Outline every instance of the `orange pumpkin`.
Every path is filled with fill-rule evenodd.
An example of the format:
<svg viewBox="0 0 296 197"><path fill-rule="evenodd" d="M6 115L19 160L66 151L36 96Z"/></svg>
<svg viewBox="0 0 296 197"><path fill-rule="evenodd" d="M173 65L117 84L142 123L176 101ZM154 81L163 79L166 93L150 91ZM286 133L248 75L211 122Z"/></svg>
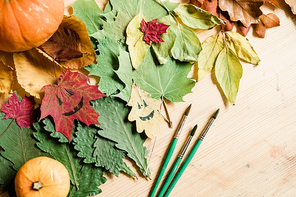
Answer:
<svg viewBox="0 0 296 197"><path fill-rule="evenodd" d="M63 18L64 10L64 0L1 0L0 9L0 50L8 52L12 52L23 51L39 46L48 40L51 36L58 28Z"/></svg>
<svg viewBox="0 0 296 197"><path fill-rule="evenodd" d="M37 157L26 162L19 170L15 178L15 189L17 197L66 197L69 191L70 185L70 181L69 174L67 170L64 165L57 161L53 159L46 157Z"/></svg>

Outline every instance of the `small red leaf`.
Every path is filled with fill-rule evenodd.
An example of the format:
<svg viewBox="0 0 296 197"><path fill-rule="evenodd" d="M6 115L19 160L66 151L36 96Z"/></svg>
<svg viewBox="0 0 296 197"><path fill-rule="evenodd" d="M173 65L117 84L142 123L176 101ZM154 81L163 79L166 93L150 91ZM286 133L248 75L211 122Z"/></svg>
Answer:
<svg viewBox="0 0 296 197"><path fill-rule="evenodd" d="M141 27L140 28L143 33L144 33L144 37L143 39L146 43L150 45L151 41L156 42L154 43L164 42L162 38L159 37L160 34L166 33L166 31L169 26L162 23L158 24L156 23L157 21L157 19L147 22L143 19L141 23Z"/></svg>
<svg viewBox="0 0 296 197"><path fill-rule="evenodd" d="M100 98L106 96L106 95L99 91L97 86L92 86L87 83L88 77L84 75L77 72L71 72L70 69L66 69L60 76L59 80L57 85L55 84L45 86L40 90L45 91L45 95L42 102L41 109L41 119L45 118L46 116L50 115L54 118L56 132L61 132L70 141L72 133L72 128L74 120L78 119L83 122L87 125L94 124L99 124L98 119L99 115L95 111L90 104L90 100L95 100Z"/></svg>
<svg viewBox="0 0 296 197"><path fill-rule="evenodd" d="M239 32L242 36L246 37L251 27L251 25L247 27L246 27L239 21L237 22L238 28L238 34Z"/></svg>
<svg viewBox="0 0 296 197"><path fill-rule="evenodd" d="M34 107L34 100L30 98L26 97L23 98L21 102L20 103L17 96L15 93L8 99L9 104L2 104L2 111L6 113L5 117L3 118L5 119L9 118L16 119L17 124L22 128L25 127L30 128L30 127L35 120L35 115L33 105Z"/></svg>

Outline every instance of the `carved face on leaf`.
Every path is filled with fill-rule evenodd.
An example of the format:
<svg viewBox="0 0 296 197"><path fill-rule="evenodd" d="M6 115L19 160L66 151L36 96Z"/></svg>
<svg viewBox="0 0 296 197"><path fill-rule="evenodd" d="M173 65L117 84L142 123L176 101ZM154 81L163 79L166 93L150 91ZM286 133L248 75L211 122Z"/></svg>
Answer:
<svg viewBox="0 0 296 197"><path fill-rule="evenodd" d="M152 99L150 95L139 87L138 85L133 84L132 89L130 100L127 104L132 107L132 109L128 117L129 121L136 121L137 132L141 133L145 130L146 135L150 138L152 138L156 136L160 131L160 125L164 123L164 121L163 117L159 114L158 109L159 111L161 101L160 100Z"/></svg>

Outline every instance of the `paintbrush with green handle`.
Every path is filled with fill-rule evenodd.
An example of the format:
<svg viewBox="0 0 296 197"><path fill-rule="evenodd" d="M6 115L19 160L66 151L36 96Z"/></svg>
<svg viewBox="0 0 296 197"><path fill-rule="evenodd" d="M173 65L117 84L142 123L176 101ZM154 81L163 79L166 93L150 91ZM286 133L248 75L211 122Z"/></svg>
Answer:
<svg viewBox="0 0 296 197"><path fill-rule="evenodd" d="M201 135L194 146L191 150L190 152L183 163L182 163L181 167L180 167L171 183L166 192L164 195L164 197L168 197L170 193L176 184L190 162L195 154L200 145L210 128L217 116L219 112L219 108L214 114L210 120L206 128Z"/></svg>
<svg viewBox="0 0 296 197"><path fill-rule="evenodd" d="M186 110L184 114L180 124L175 135L173 140L170 146L170 148L165 158L165 160L158 176L157 181L156 181L154 186L152 190L151 191L149 196L152 197L155 195L157 188L158 187L163 175L170 160L176 146L177 142L182 130L189 113L191 108L191 103Z"/></svg>
<svg viewBox="0 0 296 197"><path fill-rule="evenodd" d="M162 186L158 195L158 197L162 197L170 183L176 172L187 149L194 135L197 128L197 125L195 125L191 132L189 137L182 149L178 156L178 157L175 162L168 175L163 185Z"/></svg>

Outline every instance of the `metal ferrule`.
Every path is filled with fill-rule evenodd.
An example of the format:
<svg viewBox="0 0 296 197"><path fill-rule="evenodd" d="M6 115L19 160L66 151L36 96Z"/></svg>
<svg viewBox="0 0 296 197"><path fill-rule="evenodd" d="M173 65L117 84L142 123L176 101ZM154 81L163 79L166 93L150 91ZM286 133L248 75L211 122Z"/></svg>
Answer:
<svg viewBox="0 0 296 197"><path fill-rule="evenodd" d="M209 130L215 119L213 117L209 122L207 126L206 127L206 128L203 132L199 139L202 140L204 139L206 135Z"/></svg>
<svg viewBox="0 0 296 197"><path fill-rule="evenodd" d="M190 135L186 143L182 149L182 150L179 155L180 156L178 156L181 160L185 154L186 151L193 137L193 136Z"/></svg>
<svg viewBox="0 0 296 197"><path fill-rule="evenodd" d="M178 139L185 124L186 120L188 116L184 115L186 116L183 116L183 119L179 125L178 129L174 137L174 138Z"/></svg>

